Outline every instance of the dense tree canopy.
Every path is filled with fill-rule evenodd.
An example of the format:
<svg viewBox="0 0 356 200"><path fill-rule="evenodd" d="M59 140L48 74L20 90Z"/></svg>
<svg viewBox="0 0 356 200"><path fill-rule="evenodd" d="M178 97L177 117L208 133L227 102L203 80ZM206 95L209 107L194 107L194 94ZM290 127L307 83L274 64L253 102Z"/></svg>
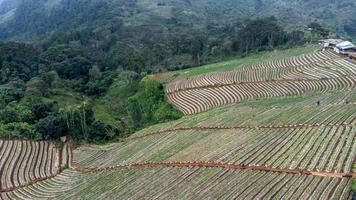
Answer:
<svg viewBox="0 0 356 200"><path fill-rule="evenodd" d="M111 19L80 29L59 32L30 44L14 42L0 42L0 136L7 137L22 137L40 139L57 139L63 135L70 135L77 141L100 142L126 136L134 131L152 124L180 118L182 114L164 101L163 85L149 74L168 70L179 69L211 62L229 56L238 55L281 47L298 45L308 41L301 30L288 31L283 28L274 17L249 20L242 24L228 26L221 29L198 30L193 28L188 30L179 25L172 26L172 30L167 30L161 27L131 27L123 26L120 20ZM323 37L325 32L321 26L313 24L314 30L318 33L313 37ZM68 3L71 5L75 7L75 3Z"/></svg>

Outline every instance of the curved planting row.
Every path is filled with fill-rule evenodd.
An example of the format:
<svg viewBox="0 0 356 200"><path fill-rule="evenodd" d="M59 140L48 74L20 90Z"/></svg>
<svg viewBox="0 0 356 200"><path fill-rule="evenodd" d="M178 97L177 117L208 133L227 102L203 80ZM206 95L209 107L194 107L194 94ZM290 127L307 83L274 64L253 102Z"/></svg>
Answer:
<svg viewBox="0 0 356 200"><path fill-rule="evenodd" d="M58 171L59 156L58 152L53 143L42 141L38 142L34 141L16 140L0 140L0 176L1 180L0 185L0 189L12 188L29 182L36 179L50 176Z"/></svg>
<svg viewBox="0 0 356 200"><path fill-rule="evenodd" d="M127 141L140 139L148 137L154 135L168 133L183 131L190 131L194 130L195 131L216 130L223 130L244 129L297 129L301 128L322 127L351 127L354 125L351 123L345 123L343 124L325 124L327 125L321 124L305 124L283 125L271 125L253 126L249 125L231 126L201 126L183 127L167 129L157 131L153 132L149 132L141 135L135 136L122 140L123 142L127 142Z"/></svg>
<svg viewBox="0 0 356 200"><path fill-rule="evenodd" d="M181 80L175 81L169 84L166 88L166 93L171 93L177 91L183 90L189 88L197 88L205 86L212 86L230 84L234 84L246 82L254 82L259 81L274 80L278 79L282 76L291 73L295 73L299 71L304 71L304 69L312 68L318 64L312 61L308 62L306 61L298 63L300 64L286 62L286 63L279 61L271 61L268 65L264 65L267 63L261 63L260 65L245 67L242 69L233 71L223 72L210 73L193 77L186 80ZM333 54L329 54L328 52L324 52L320 53L315 53L316 57L324 55L318 59L313 60L322 63L318 65L327 65L326 61L335 59L336 60L343 61L341 58ZM351 68L356 69L355 65L346 61ZM341 66L345 63L339 63L333 63ZM296 60L304 58L302 57L297 57ZM267 67L269 66L275 66L273 67ZM298 78L304 78L302 76Z"/></svg>
<svg viewBox="0 0 356 200"><path fill-rule="evenodd" d="M61 173L57 175L46 180L41 181L27 186L19 188L10 192L4 192L0 193L0 199L6 200L19 199L27 200L30 199L52 199L59 195L69 191L80 185L81 178L80 174L82 173L66 170Z"/></svg>
<svg viewBox="0 0 356 200"><path fill-rule="evenodd" d="M285 74L280 77L283 79L298 79L302 78L311 79L335 78L342 76L353 75L351 74L356 74L356 64L347 61L342 59L337 59L339 60L328 61L324 63L318 63L311 67L302 67L300 68Z"/></svg>
<svg viewBox="0 0 356 200"><path fill-rule="evenodd" d="M103 168L115 165L142 162L163 161L181 161L181 162L194 160L204 162L224 162L260 166L269 166L275 168L303 169L313 171L322 171L330 173L351 173L354 160L356 156L356 130L354 126L349 125L339 126L301 127L289 129L240 129L185 130L173 132L169 134L150 135L141 140L132 140L116 144L107 148L80 147L74 151L74 164L89 168Z"/></svg>
<svg viewBox="0 0 356 200"><path fill-rule="evenodd" d="M175 81L169 84L166 88L166 92L167 94L187 89L199 88L209 86L214 86L230 84L235 84L247 82L254 82L270 80L274 80L278 79L283 75L291 73L293 71L297 70L297 68L289 68L285 68L267 69L263 69L251 71L236 71L220 72L204 74L193 77L186 80L181 80Z"/></svg>
<svg viewBox="0 0 356 200"><path fill-rule="evenodd" d="M251 69L251 70L263 68L267 68L271 69L275 68L295 66L301 66L316 63L323 61L329 60L336 59L340 58L340 56L332 51L319 51L313 53L300 56L293 57L279 60L273 60L265 62L262 62L257 64L244 67L245 70Z"/></svg>
<svg viewBox="0 0 356 200"><path fill-rule="evenodd" d="M176 106L185 114L189 115L209 110L216 107L241 101L241 100L256 99L271 97L289 96L300 95L307 92L318 91L326 92L331 90L349 88L354 87L356 80L356 75L351 75L349 76L344 76L336 78L317 80L283 80L269 81L257 83L234 84L219 86L185 90L167 94L168 101Z"/></svg>
<svg viewBox="0 0 356 200"><path fill-rule="evenodd" d="M0 140L0 191L9 191L35 183L52 177L58 174L64 166L63 160L68 160L68 156L70 149L66 145L58 150L52 142L42 141L16 140Z"/></svg>
<svg viewBox="0 0 356 200"><path fill-rule="evenodd" d="M347 187L351 182L351 178L340 178L316 176L290 174L284 173L224 168L209 168L203 167L191 166L189 167L147 167L138 169L136 168L116 170L108 173L90 174L82 174L78 172L69 171L65 171L63 175L13 192L5 193L1 193L0 197L5 200L10 199L338 199L342 200L350 199L351 195L351 187Z"/></svg>

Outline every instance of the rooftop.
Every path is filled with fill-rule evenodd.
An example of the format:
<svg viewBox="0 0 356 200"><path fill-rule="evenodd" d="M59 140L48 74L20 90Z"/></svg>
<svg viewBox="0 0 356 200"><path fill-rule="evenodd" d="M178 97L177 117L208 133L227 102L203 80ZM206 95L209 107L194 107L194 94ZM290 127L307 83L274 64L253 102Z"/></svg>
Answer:
<svg viewBox="0 0 356 200"><path fill-rule="evenodd" d="M344 50L350 49L354 49L355 48L356 50L356 46L352 43L349 41L346 41L342 42L336 45L337 48Z"/></svg>

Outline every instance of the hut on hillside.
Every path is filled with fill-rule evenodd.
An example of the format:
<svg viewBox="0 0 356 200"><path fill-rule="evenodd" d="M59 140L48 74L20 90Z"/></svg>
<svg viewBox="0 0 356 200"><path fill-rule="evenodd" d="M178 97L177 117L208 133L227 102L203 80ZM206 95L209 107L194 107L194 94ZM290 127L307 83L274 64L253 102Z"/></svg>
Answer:
<svg viewBox="0 0 356 200"><path fill-rule="evenodd" d="M342 42L336 45L334 49L337 53L347 55L355 55L356 51L356 46L352 43L349 41L345 41L343 42Z"/></svg>

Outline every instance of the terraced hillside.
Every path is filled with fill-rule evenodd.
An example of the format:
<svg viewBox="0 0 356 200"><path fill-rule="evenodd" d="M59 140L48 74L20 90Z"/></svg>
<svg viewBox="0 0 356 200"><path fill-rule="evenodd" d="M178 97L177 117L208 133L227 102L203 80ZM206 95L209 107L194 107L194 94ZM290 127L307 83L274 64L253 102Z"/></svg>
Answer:
<svg viewBox="0 0 356 200"><path fill-rule="evenodd" d="M64 171L55 177L7 192L1 193L3 199L28 199L39 198L74 199L83 198L110 199L118 196L124 199L154 198L163 199L176 197L202 199L207 197L228 198L239 197L248 199L262 197L266 198L305 199L349 199L351 194L351 177L356 175L352 168L356 155L355 121L356 117L356 90L351 90L312 94L300 97L273 98L262 101L246 101L239 104L227 106L193 116L187 116L180 120L165 124L155 126L137 133L124 141L104 146L82 146L73 151L73 162L70 169Z"/></svg>
<svg viewBox="0 0 356 200"><path fill-rule="evenodd" d="M193 114L208 110L223 105L250 99L258 99L270 97L287 96L296 96L310 92L321 91L328 91L338 89L352 88L355 82L356 64L349 61L330 51L323 51L281 60L276 60L248 66L242 68L235 71L212 73L201 75L186 79L175 81L167 86L166 91L168 100L179 108L186 114Z"/></svg>
<svg viewBox="0 0 356 200"><path fill-rule="evenodd" d="M210 74L171 84L178 88L186 84L182 89L171 89L173 93L206 89L211 84L213 88L219 88L215 83L237 85L233 81L259 82L255 88L261 90L263 94L254 94L248 89L244 90L255 96L241 100L236 104L216 104L217 108L192 115L185 116L181 119L167 123L156 125L138 132L126 139L103 146L89 145L79 146L71 152L71 143L67 142L61 150L68 157L66 166L60 163L58 173L14 188L8 187L0 193L1 199L186 199L351 199L351 180L356 177L356 172L353 166L356 160L356 101L355 76L356 68L354 64L330 52L319 52L307 56L294 58L288 60L246 67L239 71ZM296 95L285 95L274 86L264 90L258 86L265 87L272 79L277 82L292 79L296 84L288 84L301 91ZM202 88L198 83L196 88L189 90L191 80L209 80L205 77L217 77L210 79L218 82L205 82ZM299 87L300 77L313 81L309 89ZM21 173L3 173L2 179L32 172L20 169ZM308 64L295 65L287 63L300 59L313 60ZM194 108L194 102L182 99L183 104ZM1 149L9 149L2 145L10 141L1 141ZM23 152L10 158L22 158ZM268 91L275 92L280 95L267 95ZM17 148L25 153L24 145ZM1 152L1 163L5 154ZM227 78L219 79L220 74ZM199 101L198 96L193 99Z"/></svg>
<svg viewBox="0 0 356 200"><path fill-rule="evenodd" d="M65 145L60 148L55 147L54 143L43 141L15 140L0 140L0 181L0 192L4 192L16 190L46 179L54 177L60 173L69 160L67 159L70 152L69 146Z"/></svg>

